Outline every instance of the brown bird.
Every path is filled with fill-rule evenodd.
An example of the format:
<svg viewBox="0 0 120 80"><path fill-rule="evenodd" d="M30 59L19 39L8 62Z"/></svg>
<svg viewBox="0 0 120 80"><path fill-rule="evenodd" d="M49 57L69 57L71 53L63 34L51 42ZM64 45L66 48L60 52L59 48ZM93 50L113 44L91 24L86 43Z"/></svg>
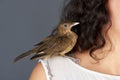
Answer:
<svg viewBox="0 0 120 80"><path fill-rule="evenodd" d="M57 56L59 55L63 56L67 53L72 50L72 49L75 45L78 37L76 33L72 31L71 30L72 27L77 25L80 23L78 22L72 22L66 21L68 22L62 22L59 24L57 33L53 35L47 37L42 41L40 43L36 44L34 49L28 51L18 56L14 59L14 63L15 62L21 59L22 58L27 56L31 54L36 54L30 59L32 60L38 58L47 59L53 56Z"/></svg>

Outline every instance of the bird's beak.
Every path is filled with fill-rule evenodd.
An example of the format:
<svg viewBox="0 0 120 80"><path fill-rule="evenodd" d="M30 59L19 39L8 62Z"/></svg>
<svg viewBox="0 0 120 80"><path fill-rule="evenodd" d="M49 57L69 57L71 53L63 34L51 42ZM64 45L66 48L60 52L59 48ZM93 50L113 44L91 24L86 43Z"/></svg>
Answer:
<svg viewBox="0 0 120 80"><path fill-rule="evenodd" d="M71 26L71 28L74 26L78 25L80 23L78 22L74 22Z"/></svg>

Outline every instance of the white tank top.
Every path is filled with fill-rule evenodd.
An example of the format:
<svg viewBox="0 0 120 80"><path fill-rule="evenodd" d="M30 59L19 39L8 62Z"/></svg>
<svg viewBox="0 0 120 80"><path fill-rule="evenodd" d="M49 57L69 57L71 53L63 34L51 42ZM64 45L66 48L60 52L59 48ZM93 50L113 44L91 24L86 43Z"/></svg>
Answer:
<svg viewBox="0 0 120 80"><path fill-rule="evenodd" d="M107 74L102 73L87 69L83 67L76 63L78 62L77 59L71 57L65 56L67 57L58 56L56 57L51 58L48 60L39 60L39 62L41 62L43 66L47 79L48 80L120 80L120 76L118 76Z"/></svg>

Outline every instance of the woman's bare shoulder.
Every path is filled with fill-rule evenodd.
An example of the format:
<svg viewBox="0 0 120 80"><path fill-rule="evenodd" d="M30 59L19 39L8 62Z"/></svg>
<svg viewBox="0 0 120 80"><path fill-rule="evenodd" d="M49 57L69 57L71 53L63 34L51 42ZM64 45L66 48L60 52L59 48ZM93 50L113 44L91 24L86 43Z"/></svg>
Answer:
<svg viewBox="0 0 120 80"><path fill-rule="evenodd" d="M30 76L29 80L47 80L46 77L43 66L42 65L40 61L39 63L37 63L32 72Z"/></svg>

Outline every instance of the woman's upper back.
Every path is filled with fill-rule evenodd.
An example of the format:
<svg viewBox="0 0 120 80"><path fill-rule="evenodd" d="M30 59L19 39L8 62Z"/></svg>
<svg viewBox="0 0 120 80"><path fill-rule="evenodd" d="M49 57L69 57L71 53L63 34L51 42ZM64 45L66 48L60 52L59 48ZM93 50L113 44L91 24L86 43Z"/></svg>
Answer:
<svg viewBox="0 0 120 80"><path fill-rule="evenodd" d="M43 78L41 79L35 79L38 80L120 80L120 76L115 76L107 74L97 72L84 68L78 64L77 63L77 59L71 57L65 56L67 57L62 57L59 56L51 58L47 61L45 60L39 60L40 63L41 61L41 66L38 67L42 67L42 69L38 69L37 72L39 72L38 77L42 78L41 77ZM34 79L29 79L32 80ZM40 75L41 74L43 75ZM45 79L46 78L48 79Z"/></svg>

